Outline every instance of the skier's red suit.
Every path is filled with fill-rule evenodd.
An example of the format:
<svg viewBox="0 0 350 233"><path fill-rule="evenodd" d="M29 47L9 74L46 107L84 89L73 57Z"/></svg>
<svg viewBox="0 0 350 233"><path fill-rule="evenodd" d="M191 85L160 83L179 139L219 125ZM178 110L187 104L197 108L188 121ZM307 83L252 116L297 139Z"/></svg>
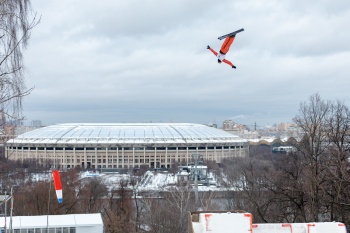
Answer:
<svg viewBox="0 0 350 233"><path fill-rule="evenodd" d="M235 38L235 36L231 37L226 37L226 38L223 43L221 47L220 52L218 53L214 50L208 46L207 48L216 56L217 56L218 60L219 63L223 62L229 65L233 68L237 68L233 65L233 63L226 59L225 58L226 53L229 51L230 47L233 42Z"/></svg>

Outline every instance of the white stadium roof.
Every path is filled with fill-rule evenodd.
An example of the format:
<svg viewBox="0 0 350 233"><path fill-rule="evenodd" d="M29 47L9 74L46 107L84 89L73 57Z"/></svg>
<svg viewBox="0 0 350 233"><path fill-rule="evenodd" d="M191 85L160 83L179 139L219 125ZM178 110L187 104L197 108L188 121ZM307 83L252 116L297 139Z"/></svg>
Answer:
<svg viewBox="0 0 350 233"><path fill-rule="evenodd" d="M14 139L8 141L9 144L16 143L36 143L41 144L54 143L85 144L106 143L110 144L129 143L143 143L147 144L160 143L216 143L221 142L225 143L229 142L248 142L242 139L237 136L223 130L199 124L181 123L137 123L85 124L75 123L77 124L63 124L53 125L37 129L20 135Z"/></svg>

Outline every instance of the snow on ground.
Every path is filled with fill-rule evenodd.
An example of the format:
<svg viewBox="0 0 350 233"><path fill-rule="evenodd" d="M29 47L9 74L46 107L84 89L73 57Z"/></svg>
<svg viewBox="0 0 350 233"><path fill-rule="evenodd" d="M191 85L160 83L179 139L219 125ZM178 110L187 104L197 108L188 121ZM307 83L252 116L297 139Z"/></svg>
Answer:
<svg viewBox="0 0 350 233"><path fill-rule="evenodd" d="M174 174L166 172L160 172L148 171L141 177L132 177L138 180L138 183L133 187L130 182L131 178L131 174L121 174L116 172L112 173L105 173L86 171L88 172L80 172L80 179L91 179L96 178L100 179L110 188L119 186L121 181L127 181L129 189L137 188L140 191L148 191L167 190L168 188L177 184L177 174ZM50 171L46 173L31 174L32 181L47 181L52 179ZM215 185L205 186L198 185L198 191L210 191L221 190L220 187L216 187ZM212 178L212 175L208 176Z"/></svg>
<svg viewBox="0 0 350 233"><path fill-rule="evenodd" d="M139 185L139 189L144 190L157 190L162 189L168 185L171 179L172 181L173 177L171 174L167 173L156 173L149 171L147 171L144 176Z"/></svg>
<svg viewBox="0 0 350 233"><path fill-rule="evenodd" d="M140 191L148 191L165 190L171 186L176 185L177 181L177 175L172 173L164 172L159 172L147 171L134 188L128 181L128 187L132 189L136 188ZM87 175L82 172L81 177L83 179L87 179L95 177L98 177L104 181L109 187L115 186L119 186L120 180L125 180L130 181L131 177L129 174L109 173L104 173L92 176ZM209 190L213 191L222 190L214 185L206 186L202 186L198 185L198 191L209 191Z"/></svg>
<svg viewBox="0 0 350 233"><path fill-rule="evenodd" d="M131 188L133 187L130 184L130 175L128 174L120 174L116 172L114 173L106 173L92 172L86 171L88 172L83 172L80 174L80 178L84 180L89 179L95 179L93 178L101 179L109 188L118 187L119 187L121 182L124 181L128 183L128 187Z"/></svg>

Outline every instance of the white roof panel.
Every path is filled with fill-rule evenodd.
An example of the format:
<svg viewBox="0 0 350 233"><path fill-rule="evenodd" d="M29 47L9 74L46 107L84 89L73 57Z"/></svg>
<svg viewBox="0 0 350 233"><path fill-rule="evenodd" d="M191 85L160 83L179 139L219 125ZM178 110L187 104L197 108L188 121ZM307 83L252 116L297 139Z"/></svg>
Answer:
<svg viewBox="0 0 350 233"><path fill-rule="evenodd" d="M185 143L220 142L247 142L246 140L242 139L237 136L223 130L199 124L181 123L115 123L113 124L63 124L53 125L37 129L20 135L16 138L8 141L9 144L14 143L86 143L117 142L123 143L130 142L139 141L147 143L181 142Z"/></svg>
<svg viewBox="0 0 350 233"><path fill-rule="evenodd" d="M77 225L84 225L86 226L99 224L103 225L103 223L102 219L101 214L97 213L98 214L79 214L81 215L76 214L75 217L75 221Z"/></svg>
<svg viewBox="0 0 350 233"><path fill-rule="evenodd" d="M79 214L57 215L49 215L48 218L50 227L78 226L94 226L99 225L103 226L102 218L100 213L94 213L90 214ZM42 215L38 216L16 216L12 217L12 222L13 228L38 228L47 226L47 215ZM0 226L4 226L5 221L5 217L0 217ZM10 223L10 217L6 217L7 227Z"/></svg>

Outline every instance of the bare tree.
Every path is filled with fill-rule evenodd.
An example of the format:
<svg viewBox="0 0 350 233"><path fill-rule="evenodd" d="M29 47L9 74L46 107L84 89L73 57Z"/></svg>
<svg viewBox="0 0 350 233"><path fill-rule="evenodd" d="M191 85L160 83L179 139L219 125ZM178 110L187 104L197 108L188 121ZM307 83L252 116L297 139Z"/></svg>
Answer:
<svg viewBox="0 0 350 233"><path fill-rule="evenodd" d="M328 178L327 185L324 186L324 191L328 197L328 206L330 214L330 220L333 221L350 222L349 214L350 208L350 201L349 197L350 185L350 175L349 170L350 164L349 160L350 156L349 152L350 150L350 140L349 136L350 124L350 112L348 107L341 101L337 101L331 105L331 114L328 120L328 137L331 144L329 152L329 157L326 166L328 173Z"/></svg>
<svg viewBox="0 0 350 233"><path fill-rule="evenodd" d="M272 178L277 175L272 162L272 160L265 157L272 152L264 147L259 146L250 148L250 157L241 157L225 160L223 163L224 172L226 176L227 188L226 196L228 205L231 209L241 209L252 213L256 222L271 222L276 216L278 205L276 203L276 196L274 193L276 187Z"/></svg>
<svg viewBox="0 0 350 233"><path fill-rule="evenodd" d="M199 192L199 196L198 197L199 201L199 205L202 210L218 210L220 207L215 203L215 199L218 197L218 193L214 191L208 190L210 191Z"/></svg>
<svg viewBox="0 0 350 233"><path fill-rule="evenodd" d="M128 180L121 180L118 187L113 187L109 195L107 200L102 207L103 211L102 213L106 230L106 232L113 233L118 233L129 232L131 233L138 232L138 228L136 228L132 221L132 217L134 209L133 208L132 195L132 191L128 189L127 184L128 186Z"/></svg>
<svg viewBox="0 0 350 233"><path fill-rule="evenodd" d="M35 183L28 184L20 186L15 192L15 196L14 215L44 215L48 213L48 205L50 185L49 182L37 182ZM51 190L50 194L53 198L55 194L54 190Z"/></svg>
<svg viewBox="0 0 350 233"><path fill-rule="evenodd" d="M190 184L185 185L180 185L177 187L173 187L166 191L158 193L159 198L152 198L144 200L144 204L146 208L147 213L143 220L149 229L148 228L148 232L153 233L178 233L187 232L188 222L188 211L194 210L195 206L194 198L193 194L193 190Z"/></svg>
<svg viewBox="0 0 350 233"><path fill-rule="evenodd" d="M304 191L308 185L304 181L304 174L308 167L305 158L296 153L290 153L287 155L280 155L272 157L271 161L273 166L269 175L270 185L266 187L274 197L278 205L277 211L275 211L275 218L277 222L306 222L307 218L306 214L308 205L308 197Z"/></svg>
<svg viewBox="0 0 350 233"><path fill-rule="evenodd" d="M294 118L294 122L301 128L304 133L304 136L301 142L297 144L299 150L307 161L308 167L305 171L305 178L309 183L309 190L306 190L311 198L310 203L311 217L310 221L318 221L321 213L321 200L323 196L321 185L324 181L325 170L324 166L321 166L321 159L327 152L329 144L328 135L327 119L329 118L331 105L330 101L326 101L322 100L319 94L314 94L309 98L309 102L301 103L298 115Z"/></svg>
<svg viewBox="0 0 350 233"><path fill-rule="evenodd" d="M294 222L298 220L305 221L304 205L306 201L303 189L303 176L304 167L303 160L300 156L275 154L271 153L271 148L267 148L262 146L252 146L250 150L250 156L243 158L241 157L225 160L223 164L223 170L225 174L225 181L227 186L225 196L228 209L241 209L252 213L256 222Z"/></svg>
<svg viewBox="0 0 350 233"><path fill-rule="evenodd" d="M84 213L93 213L100 212L101 210L101 205L103 198L107 197L108 195L108 190L106 184L104 184L101 178L97 177L92 177L81 182L81 186L79 189L77 198L79 199L79 205L80 209L79 212Z"/></svg>
<svg viewBox="0 0 350 233"><path fill-rule="evenodd" d="M168 203L172 210L171 212L176 214L176 218L175 223L179 230L173 232L184 232L184 231L187 227L187 215L188 211L194 208L194 202L190 200L192 199L193 201L193 190L189 183L187 186L181 185L177 187L174 187L166 193L166 199Z"/></svg>
<svg viewBox="0 0 350 233"><path fill-rule="evenodd" d="M39 23L40 19L36 19L36 14L31 18L32 13L30 4L30 0L1 0L0 5L0 116L0 124L3 128L7 119L15 120L20 119L20 114L22 107L22 98L31 92L32 88L26 89L24 82L24 67L22 50L26 48L30 35L32 29Z"/></svg>
<svg viewBox="0 0 350 233"><path fill-rule="evenodd" d="M63 196L63 203L59 204L57 200L53 182L51 179L51 173L47 173L43 181L34 181L29 179L30 173L27 173L27 182L22 182L20 186L16 186L20 183L18 179L14 180L17 185L13 185L14 189L15 202L14 209L14 215L34 215L55 214L80 213L80 210L77 206L78 201L76 190L78 190L80 180L77 180L76 170L72 169L67 172L61 173ZM45 174L39 174L42 176ZM14 179L15 177L10 178Z"/></svg>

